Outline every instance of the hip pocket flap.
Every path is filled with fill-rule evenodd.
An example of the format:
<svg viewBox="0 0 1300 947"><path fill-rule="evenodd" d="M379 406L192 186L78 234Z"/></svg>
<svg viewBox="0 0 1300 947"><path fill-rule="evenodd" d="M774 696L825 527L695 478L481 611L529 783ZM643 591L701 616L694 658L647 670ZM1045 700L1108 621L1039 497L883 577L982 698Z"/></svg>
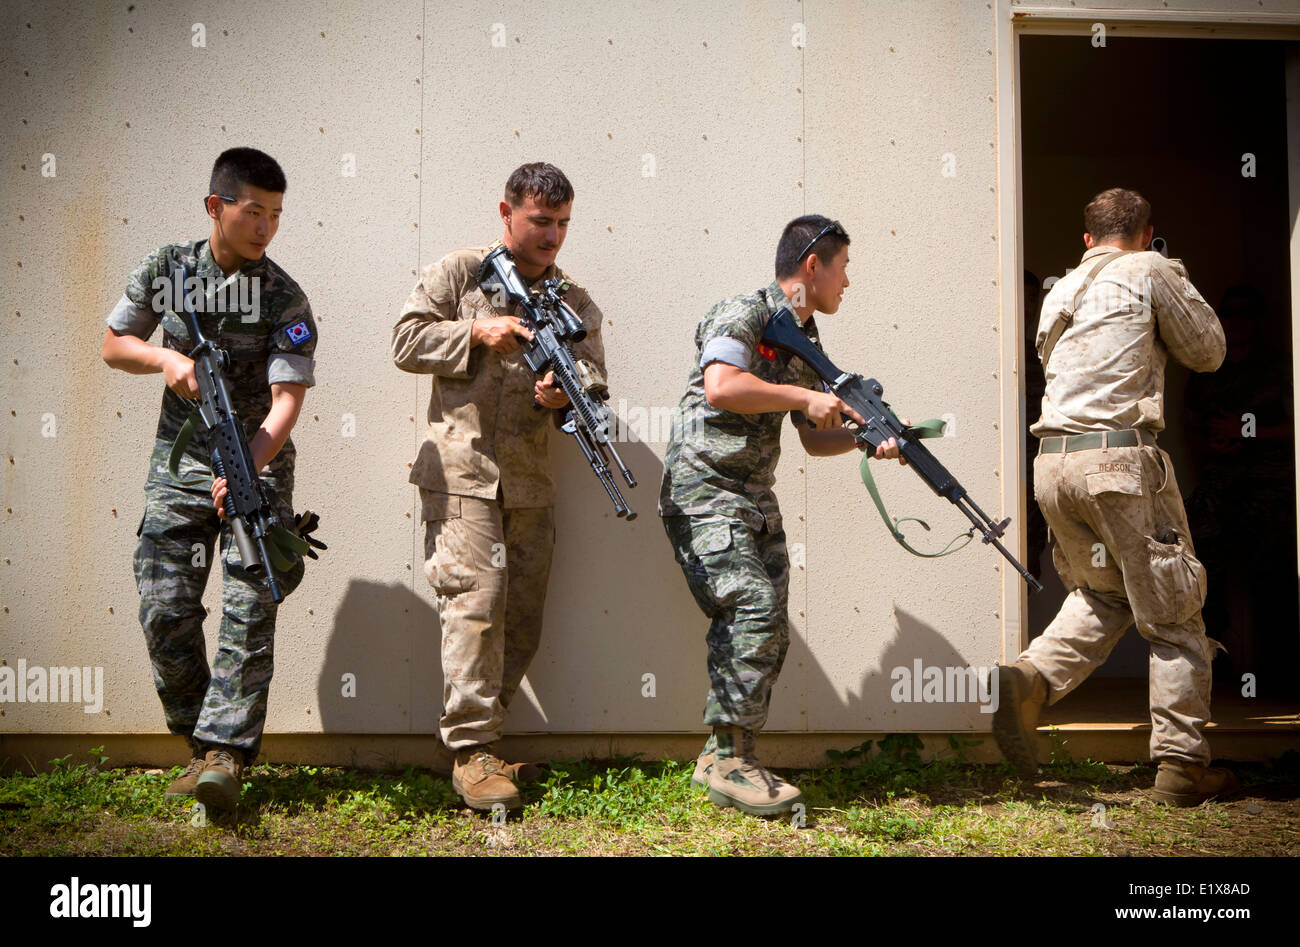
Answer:
<svg viewBox="0 0 1300 947"><path fill-rule="evenodd" d="M1088 494L1094 496L1106 493L1116 493L1137 496L1143 496L1141 470L1140 465L1133 463L1106 463L1089 468L1084 472Z"/></svg>
<svg viewBox="0 0 1300 947"><path fill-rule="evenodd" d="M461 517L461 496L447 494L420 488L420 495L423 521L434 521L457 518Z"/></svg>
<svg viewBox="0 0 1300 947"><path fill-rule="evenodd" d="M698 556L714 554L724 551L731 547L732 543L731 525L727 520L699 525L692 531L691 542L691 548L693 553Z"/></svg>

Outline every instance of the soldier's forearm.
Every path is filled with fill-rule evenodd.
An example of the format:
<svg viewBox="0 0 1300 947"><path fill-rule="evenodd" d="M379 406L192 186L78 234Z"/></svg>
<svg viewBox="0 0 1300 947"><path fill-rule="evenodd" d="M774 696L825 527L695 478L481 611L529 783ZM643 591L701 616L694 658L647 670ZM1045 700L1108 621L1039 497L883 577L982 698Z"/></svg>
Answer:
<svg viewBox="0 0 1300 947"><path fill-rule="evenodd" d="M448 320L444 321L425 321L415 318L405 318L394 328L391 352L395 366L406 372L461 378L469 378L468 366L473 326L471 321Z"/></svg>
<svg viewBox="0 0 1300 947"><path fill-rule="evenodd" d="M272 406L262 424L249 444L255 468L260 471L278 454L287 440L299 416L306 389L304 386L290 383L280 383L272 385Z"/></svg>
<svg viewBox="0 0 1300 947"><path fill-rule="evenodd" d="M103 359L110 367L134 374L150 374L162 372L167 359L172 356L171 350L159 346L155 346L140 338L127 334L119 334L110 328L106 334L101 353Z"/></svg>

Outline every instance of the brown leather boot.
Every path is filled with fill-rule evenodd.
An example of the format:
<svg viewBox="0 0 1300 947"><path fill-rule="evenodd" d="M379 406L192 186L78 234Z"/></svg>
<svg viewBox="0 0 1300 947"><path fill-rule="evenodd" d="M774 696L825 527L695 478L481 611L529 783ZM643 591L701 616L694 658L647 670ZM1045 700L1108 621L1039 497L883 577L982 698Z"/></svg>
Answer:
<svg viewBox="0 0 1300 947"><path fill-rule="evenodd" d="M1160 761L1154 787L1151 794L1156 801L1179 807L1197 806L1209 799L1228 795L1240 789L1240 783L1231 771L1221 768L1212 768L1179 760L1165 759Z"/></svg>
<svg viewBox="0 0 1300 947"><path fill-rule="evenodd" d="M759 764L755 756L753 732L738 727L716 728L719 750L729 749L736 755L716 758L708 775L708 799L719 807L732 806L752 815L765 816L780 815L791 811L794 805L802 801L802 792Z"/></svg>
<svg viewBox="0 0 1300 947"><path fill-rule="evenodd" d="M241 791L244 762L242 751L228 746L210 745L206 754L204 768L196 783L195 795L199 802L212 809L223 810L234 810L238 804Z"/></svg>
<svg viewBox="0 0 1300 947"><path fill-rule="evenodd" d="M993 719L993 735L1003 755L1017 770L1022 778L1032 778L1038 769L1036 731L1039 715L1048 695L1047 681L1027 660L1019 660L1012 666L997 666L999 704Z"/></svg>
<svg viewBox="0 0 1300 947"><path fill-rule="evenodd" d="M510 777L511 768L493 753L489 745L479 745L456 750L452 776L452 787L459 793L467 806L476 810L490 811L496 803L503 804L507 809L520 807L521 801L517 787Z"/></svg>
<svg viewBox="0 0 1300 947"><path fill-rule="evenodd" d="M194 796L198 779L206 765L206 755L202 747L197 743L191 740L192 757L184 772L176 779L170 783L165 792L165 798L176 798Z"/></svg>

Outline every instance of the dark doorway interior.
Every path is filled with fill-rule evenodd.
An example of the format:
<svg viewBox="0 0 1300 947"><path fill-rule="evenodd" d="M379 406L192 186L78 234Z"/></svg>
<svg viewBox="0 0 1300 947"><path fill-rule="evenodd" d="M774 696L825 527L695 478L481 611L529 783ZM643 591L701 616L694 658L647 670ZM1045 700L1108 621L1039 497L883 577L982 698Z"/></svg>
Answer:
<svg viewBox="0 0 1300 947"><path fill-rule="evenodd" d="M1208 567L1209 595L1204 613L1209 634L1227 647L1215 660L1216 694L1240 696L1243 674L1254 674L1259 698L1292 699L1300 692L1300 612L1297 589L1295 476L1284 43L1260 41L1110 38L1098 48L1090 34L1078 37L1021 36L1020 73L1025 268L1042 283L1078 264L1082 251L1082 209L1094 194L1114 185L1137 189L1152 202L1154 230L1186 264L1191 280L1219 314L1228 339L1228 359L1215 374L1194 375L1170 359L1166 383L1166 427L1159 443L1173 458L1198 554ZM1030 485L1028 535L1046 590L1030 599L1029 636L1041 634L1065 596L1046 552ZM1148 647L1132 629L1096 677L1145 678ZM1027 374L1027 422L1040 415L1041 373L1035 356ZM1026 315L1029 354L1039 314L1031 288ZM1038 447L1029 439L1030 459Z"/></svg>

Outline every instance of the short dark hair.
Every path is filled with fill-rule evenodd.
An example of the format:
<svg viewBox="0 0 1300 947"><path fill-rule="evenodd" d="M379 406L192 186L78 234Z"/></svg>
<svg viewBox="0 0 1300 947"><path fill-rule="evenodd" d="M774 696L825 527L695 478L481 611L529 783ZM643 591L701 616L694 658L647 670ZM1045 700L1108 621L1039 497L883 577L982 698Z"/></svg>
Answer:
<svg viewBox="0 0 1300 947"><path fill-rule="evenodd" d="M1097 194L1086 207L1084 213L1085 232L1091 235L1094 241L1114 237L1132 238L1140 236L1149 224L1151 211L1150 203L1136 191L1122 188L1112 188Z"/></svg>
<svg viewBox="0 0 1300 947"><path fill-rule="evenodd" d="M287 187L285 175L277 162L262 151L245 146L226 150L221 153L214 164L210 180L209 194L223 195L237 198L245 185L256 187L270 192L283 193Z"/></svg>
<svg viewBox="0 0 1300 947"><path fill-rule="evenodd" d="M512 172L505 185L505 200L513 207L518 207L529 196L535 197L548 207L556 207L571 202L574 197L574 191L568 179L558 167L543 161L521 165Z"/></svg>
<svg viewBox="0 0 1300 947"><path fill-rule="evenodd" d="M778 244L775 265L776 279L784 279L796 274L803 257L815 254L822 263L829 263L851 241L844 230L827 232L806 252L809 242L822 230L835 224L831 219L820 215L805 215L792 220L786 225Z"/></svg>

